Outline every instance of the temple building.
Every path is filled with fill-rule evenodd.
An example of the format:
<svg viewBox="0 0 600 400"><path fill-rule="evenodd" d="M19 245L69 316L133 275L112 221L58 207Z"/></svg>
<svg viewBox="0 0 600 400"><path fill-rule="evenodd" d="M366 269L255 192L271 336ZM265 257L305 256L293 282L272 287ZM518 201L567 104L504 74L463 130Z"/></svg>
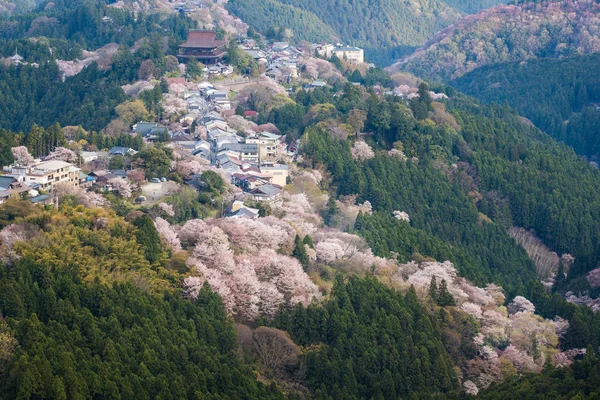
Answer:
<svg viewBox="0 0 600 400"><path fill-rule="evenodd" d="M200 62L206 65L209 64L215 64L221 60L225 54L224 48L225 42L216 39L216 32L209 30L191 30L188 35L187 41L179 46L180 50L180 54L178 54L178 58L183 62L187 61L191 57L195 58Z"/></svg>

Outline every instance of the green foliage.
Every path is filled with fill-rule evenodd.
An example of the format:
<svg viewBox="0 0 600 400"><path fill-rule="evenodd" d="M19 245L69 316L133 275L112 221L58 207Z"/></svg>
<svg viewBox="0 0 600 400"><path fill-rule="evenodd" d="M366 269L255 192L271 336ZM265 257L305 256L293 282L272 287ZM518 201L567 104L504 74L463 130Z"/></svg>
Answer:
<svg viewBox="0 0 600 400"><path fill-rule="evenodd" d="M16 147L17 145L15 141L15 135L12 133L4 129L0 129L0 165L11 165L14 160L11 150L12 147Z"/></svg>
<svg viewBox="0 0 600 400"><path fill-rule="evenodd" d="M309 258L307 254L305 246L299 235L295 235L294 248L292 254L292 256L298 260L305 270L308 266L309 262Z"/></svg>
<svg viewBox="0 0 600 400"><path fill-rule="evenodd" d="M385 65L406 54L429 39L438 31L453 23L465 12L475 12L492 5L501 4L502 0L489 0L481 2L471 0L425 1L420 0L413 4L399 3L392 0L379 0L374 2L362 1L355 2L347 0L334 2L329 1L304 0L300 1L290 0L245 1L235 0L227 3L230 11L268 37L278 40L288 40L280 34L285 28L293 31L293 40L305 40L313 42L332 41L338 37L344 42L365 48L366 56L370 61ZM272 29L277 26L280 30Z"/></svg>
<svg viewBox="0 0 600 400"><path fill-rule="evenodd" d="M143 250L146 258L151 264L159 261L162 253L161 248L160 237L151 218L145 214L133 220L133 225L137 227L136 236L136 240Z"/></svg>
<svg viewBox="0 0 600 400"><path fill-rule="evenodd" d="M201 77L202 75L202 66L195 58L191 58L187 61L186 68L186 73L189 78L193 79L197 79Z"/></svg>
<svg viewBox="0 0 600 400"><path fill-rule="evenodd" d="M220 194L224 191L225 184L222 177L214 171L209 170L201 173L201 178L202 182L206 185L208 191Z"/></svg>
<svg viewBox="0 0 600 400"><path fill-rule="evenodd" d="M283 397L278 391L257 382L252 372L239 361L236 351L235 331L225 312L220 298L205 287L195 302L184 300L180 295L167 292L159 295L150 294L131 283L108 285L97 282L87 284L72 269L49 270L37 263L21 261L12 269L0 269L0 285L3 293L0 310L14 330L19 345L6 374L0 376L0 397L13 399L138 398L144 399L159 398L195 399L200 398L245 398L278 399Z"/></svg>
<svg viewBox="0 0 600 400"><path fill-rule="evenodd" d="M64 82L58 80L59 72L56 63L49 63L36 68L30 66L8 67L0 66L0 126L14 132L30 130L34 124L47 128L56 122L62 125L80 125L86 129L100 130L106 126L114 115L114 107L125 100L126 96L118 84L109 82L105 78L105 74L93 63L76 76L66 78Z"/></svg>
<svg viewBox="0 0 600 400"><path fill-rule="evenodd" d="M307 383L317 398L353 399L376 398L386 399L409 398L430 398L440 392L449 394L458 389L458 383L451 360L444 349L439 325L435 317L427 314L416 298L414 291L408 293L406 298L397 292L384 286L371 276L365 279L351 277L345 283L341 277L336 280L331 297L323 306L313 304L306 309L300 305L289 311L282 311L275 321L276 326L289 332L295 342L303 346L310 346L304 355Z"/></svg>
<svg viewBox="0 0 600 400"><path fill-rule="evenodd" d="M177 41L184 41L189 29L196 27L196 23L187 17L178 13L165 16L160 13L145 14L141 13L135 14L125 9L119 9L112 7L106 7L105 2L98 2L91 0L59 0L52 2L53 6L22 16L16 16L0 21L0 29L5 39L14 39L29 35L65 40L84 48L92 50L110 43L124 44L130 46L140 39L150 37L154 34L164 35L165 31ZM38 62L46 60L35 60Z"/></svg>
<svg viewBox="0 0 600 400"><path fill-rule="evenodd" d="M160 146L155 146L151 147L145 147L135 155L143 161L144 169L146 178L157 178L165 177L169 174L170 170L171 152L168 148Z"/></svg>
<svg viewBox="0 0 600 400"><path fill-rule="evenodd" d="M452 82L460 90L487 102L507 103L533 122L538 127L555 138L573 147L578 154L596 158L600 153L600 112L594 104L600 102L600 78L592 66L600 64L600 54L594 54L587 56L576 56L559 60L546 59L530 60L525 64L519 63L498 64L477 69Z"/></svg>

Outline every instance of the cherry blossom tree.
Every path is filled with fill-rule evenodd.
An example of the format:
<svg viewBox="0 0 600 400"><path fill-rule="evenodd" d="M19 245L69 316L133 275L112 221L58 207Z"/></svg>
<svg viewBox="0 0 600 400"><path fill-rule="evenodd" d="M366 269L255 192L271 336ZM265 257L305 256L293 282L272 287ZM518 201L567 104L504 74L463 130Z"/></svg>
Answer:
<svg viewBox="0 0 600 400"><path fill-rule="evenodd" d="M460 307L461 310L477 319L481 319L483 315L483 312L480 306L474 303L468 302L464 302Z"/></svg>
<svg viewBox="0 0 600 400"><path fill-rule="evenodd" d="M475 383L469 380L468 380L464 382L463 383L463 388L466 394L467 393L469 395L475 396L478 394L479 390Z"/></svg>
<svg viewBox="0 0 600 400"><path fill-rule="evenodd" d="M74 186L65 182L55 184L54 193L58 198L60 202L65 195L70 195L76 198L78 203L86 207L96 207L98 208L108 206L110 203L105 197L98 193L90 191L87 191L80 187Z"/></svg>
<svg viewBox="0 0 600 400"><path fill-rule="evenodd" d="M596 268L588 273L586 277L588 282L592 288L596 288L600 287L600 268Z"/></svg>
<svg viewBox="0 0 600 400"><path fill-rule="evenodd" d="M34 162L34 158L30 154L26 146L11 147L11 151L17 165L22 166L28 166Z"/></svg>
<svg viewBox="0 0 600 400"><path fill-rule="evenodd" d="M130 181L138 187L144 182L145 182L145 174L143 169L136 169L128 171L127 172L127 177L129 181Z"/></svg>
<svg viewBox="0 0 600 400"><path fill-rule="evenodd" d="M197 299L204 283L204 281L202 278L195 276L185 277L183 284L183 293L185 298L192 299Z"/></svg>
<svg viewBox="0 0 600 400"><path fill-rule="evenodd" d="M371 147L365 142L361 140L357 140L351 149L351 153L353 158L357 160L364 161L373 158L375 155Z"/></svg>
<svg viewBox="0 0 600 400"><path fill-rule="evenodd" d="M508 230L509 235L515 239L525 250L530 258L535 263L538 277L545 279L550 277L555 274L558 269L560 259L558 255L550 250L540 239L536 237L532 231L528 231L522 228L513 227Z"/></svg>
<svg viewBox="0 0 600 400"><path fill-rule="evenodd" d="M172 205L162 202L157 205L157 206L160 211L168 216L173 217L175 216L175 212Z"/></svg>
<svg viewBox="0 0 600 400"><path fill-rule="evenodd" d="M402 221L410 222L410 218L408 214L407 213L403 211L395 210L393 213L394 218L395 218Z"/></svg>
<svg viewBox="0 0 600 400"><path fill-rule="evenodd" d="M534 361L532 357L525 352L520 350L516 347L511 344L502 352L502 357L508 360L520 371L528 371L535 372L540 370Z"/></svg>
<svg viewBox="0 0 600 400"><path fill-rule="evenodd" d="M116 178L112 178L107 181L107 184L123 198L130 198L132 195L132 189L130 184L127 180L117 177Z"/></svg>
<svg viewBox="0 0 600 400"><path fill-rule="evenodd" d="M535 313L535 306L529 300L522 296L516 296L507 307L510 314L515 314L524 312L525 313Z"/></svg>
<svg viewBox="0 0 600 400"><path fill-rule="evenodd" d="M165 245L174 251L181 251L181 243L175 231L171 227L167 220L157 217L154 222L154 224L161 239Z"/></svg>
<svg viewBox="0 0 600 400"><path fill-rule="evenodd" d="M72 163L77 160L77 154L71 150L67 148L63 147L56 147L54 151L50 152L49 155L44 160L59 160Z"/></svg>

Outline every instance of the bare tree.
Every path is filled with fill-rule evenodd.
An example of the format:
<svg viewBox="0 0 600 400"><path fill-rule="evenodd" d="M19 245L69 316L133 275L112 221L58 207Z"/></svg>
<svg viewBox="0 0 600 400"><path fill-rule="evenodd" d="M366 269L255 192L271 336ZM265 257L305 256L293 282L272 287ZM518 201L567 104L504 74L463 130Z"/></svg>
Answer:
<svg viewBox="0 0 600 400"><path fill-rule="evenodd" d="M261 363L266 367L270 369L275 373L289 367L295 367L298 363L301 352L297 345L292 341L287 332L282 331L278 329L269 327L258 327L253 334L253 348Z"/></svg>

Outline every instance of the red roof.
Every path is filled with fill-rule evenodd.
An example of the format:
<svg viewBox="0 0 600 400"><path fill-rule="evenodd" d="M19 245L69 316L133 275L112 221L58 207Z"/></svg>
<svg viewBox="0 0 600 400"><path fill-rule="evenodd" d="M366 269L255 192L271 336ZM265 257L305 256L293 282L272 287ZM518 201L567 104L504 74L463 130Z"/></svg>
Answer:
<svg viewBox="0 0 600 400"><path fill-rule="evenodd" d="M188 35L187 41L178 47L191 48L215 48L223 46L226 42L216 40L216 32L209 30L191 30Z"/></svg>
<svg viewBox="0 0 600 400"><path fill-rule="evenodd" d="M244 116L247 117L256 117L258 113L256 112L258 111L247 110L245 111L244 112Z"/></svg>

